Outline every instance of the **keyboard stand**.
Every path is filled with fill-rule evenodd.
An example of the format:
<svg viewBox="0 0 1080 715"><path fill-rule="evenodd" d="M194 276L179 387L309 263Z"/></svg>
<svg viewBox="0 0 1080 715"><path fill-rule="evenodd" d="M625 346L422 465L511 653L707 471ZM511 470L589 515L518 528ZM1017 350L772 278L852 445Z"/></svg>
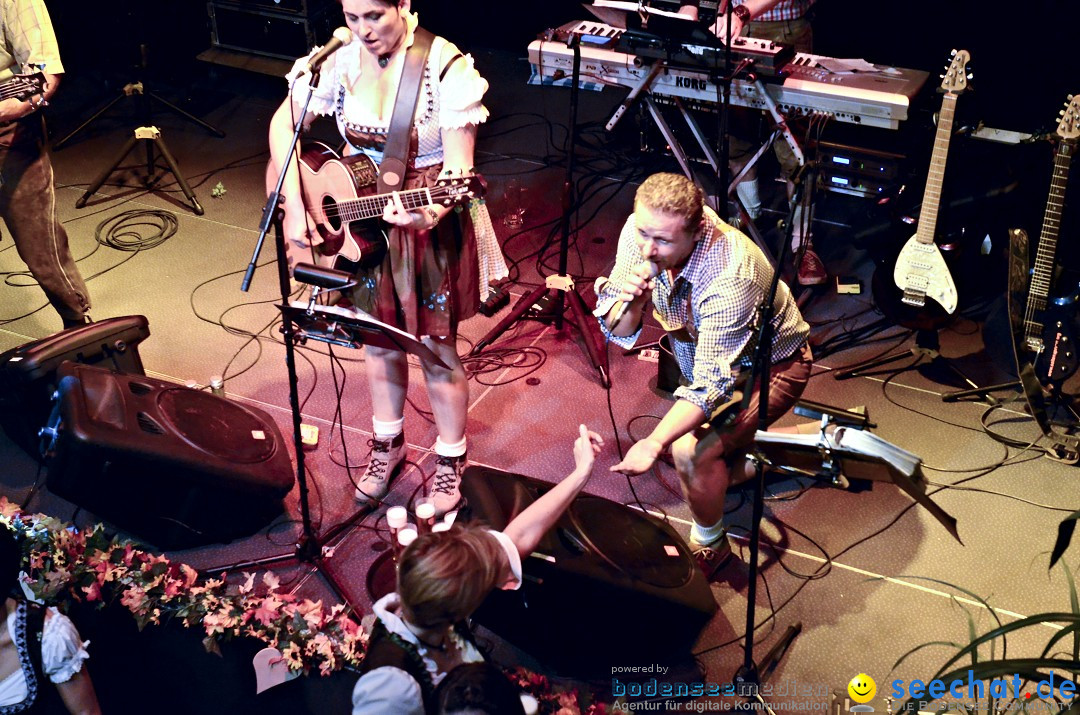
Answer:
<svg viewBox="0 0 1080 715"><path fill-rule="evenodd" d="M776 268L775 255L762 237L738 196L735 187L775 141L782 137L791 148L800 166L805 164L804 154L773 98L769 95L760 79L754 78L753 87L778 126L764 144L763 143L727 188L727 199L735 204L744 230L764 252L771 265ZM694 176L689 157L651 95L650 88L655 79L668 64L659 59L651 67L649 72L629 93L606 124L606 130L611 131L626 111L639 99L650 115L685 175L693 181ZM716 177L722 175L719 159L697 122L678 97L670 97L673 103ZM719 212L720 206L711 206Z"/></svg>

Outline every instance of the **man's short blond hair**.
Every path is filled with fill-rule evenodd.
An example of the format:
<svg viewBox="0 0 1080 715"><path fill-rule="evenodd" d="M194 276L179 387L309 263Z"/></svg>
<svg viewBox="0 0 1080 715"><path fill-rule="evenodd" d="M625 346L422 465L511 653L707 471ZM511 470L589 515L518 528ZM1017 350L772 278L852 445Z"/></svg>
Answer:
<svg viewBox="0 0 1080 715"><path fill-rule="evenodd" d="M646 179L637 190L635 197L635 206L644 205L652 211L682 217L688 229L697 226L703 218L704 202L703 192L692 182L683 175L672 173L657 173Z"/></svg>

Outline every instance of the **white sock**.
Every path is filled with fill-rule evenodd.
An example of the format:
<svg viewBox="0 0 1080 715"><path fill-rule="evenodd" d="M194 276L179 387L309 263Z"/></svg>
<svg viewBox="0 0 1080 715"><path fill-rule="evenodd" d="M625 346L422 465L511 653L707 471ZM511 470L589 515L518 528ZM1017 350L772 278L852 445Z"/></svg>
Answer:
<svg viewBox="0 0 1080 715"><path fill-rule="evenodd" d="M759 193L759 185L757 179L745 179L736 185L736 191L739 198L744 207L751 218L756 219L760 216L762 205Z"/></svg>
<svg viewBox="0 0 1080 715"><path fill-rule="evenodd" d="M445 457L459 457L465 455L467 450L466 438L464 437L458 442L449 444L443 441L441 437L437 437L434 449L436 454Z"/></svg>
<svg viewBox="0 0 1080 715"><path fill-rule="evenodd" d="M725 529L722 520L710 527L703 527L694 520L692 524L690 532L690 537L693 542L702 545L708 545L718 540L725 535Z"/></svg>
<svg viewBox="0 0 1080 715"><path fill-rule="evenodd" d="M372 421L374 437L382 441L390 440L402 433L404 422L404 417L398 419L394 421L385 422L373 417Z"/></svg>

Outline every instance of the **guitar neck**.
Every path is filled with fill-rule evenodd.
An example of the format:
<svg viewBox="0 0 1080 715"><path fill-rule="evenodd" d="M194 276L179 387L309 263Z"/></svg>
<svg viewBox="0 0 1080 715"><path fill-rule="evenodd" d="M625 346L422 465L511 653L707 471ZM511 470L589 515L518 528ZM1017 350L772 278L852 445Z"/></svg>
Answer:
<svg viewBox="0 0 1080 715"><path fill-rule="evenodd" d="M1034 309L1041 310L1045 308L1051 287L1061 218L1072 154L1074 145L1067 141L1061 141L1055 153L1054 165L1046 207L1030 285L1028 302Z"/></svg>
<svg viewBox="0 0 1080 715"><path fill-rule="evenodd" d="M393 194L379 194L338 202L338 211L342 220L349 222L368 219L382 216L387 201L391 200ZM426 207L434 204L433 191L425 188L397 192L406 210L411 210Z"/></svg>
<svg viewBox="0 0 1080 715"><path fill-rule="evenodd" d="M957 95L953 93L945 93L939 115L937 129L916 236L919 242L925 244L933 244L941 196L945 168L952 132Z"/></svg>

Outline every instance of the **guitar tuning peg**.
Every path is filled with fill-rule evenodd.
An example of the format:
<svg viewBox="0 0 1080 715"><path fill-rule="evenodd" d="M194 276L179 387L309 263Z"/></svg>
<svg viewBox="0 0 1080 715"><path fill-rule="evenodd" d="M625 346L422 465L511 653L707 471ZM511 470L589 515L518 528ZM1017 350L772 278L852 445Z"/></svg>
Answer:
<svg viewBox="0 0 1080 715"><path fill-rule="evenodd" d="M952 49L950 52L950 56L954 56L957 54L957 50L956 49Z"/></svg>
<svg viewBox="0 0 1080 715"><path fill-rule="evenodd" d="M973 79L974 75L973 73L968 73L965 77L969 80Z"/></svg>
<svg viewBox="0 0 1080 715"><path fill-rule="evenodd" d="M1069 101L1070 102L1073 100L1074 96L1073 94L1069 94L1068 96L1067 94L1067 100L1066 105Z"/></svg>
<svg viewBox="0 0 1080 715"><path fill-rule="evenodd" d="M940 73L939 78L943 79L947 76L945 74L941 74Z"/></svg>

